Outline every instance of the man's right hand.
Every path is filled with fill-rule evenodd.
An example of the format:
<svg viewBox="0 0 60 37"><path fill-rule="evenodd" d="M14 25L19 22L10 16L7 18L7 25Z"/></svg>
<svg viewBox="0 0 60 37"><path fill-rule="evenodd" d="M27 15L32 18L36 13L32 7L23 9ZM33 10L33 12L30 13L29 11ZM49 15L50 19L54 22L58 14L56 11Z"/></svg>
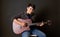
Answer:
<svg viewBox="0 0 60 37"><path fill-rule="evenodd" d="M25 26L24 27L27 25L25 24L27 23L23 22L22 21L21 26Z"/></svg>

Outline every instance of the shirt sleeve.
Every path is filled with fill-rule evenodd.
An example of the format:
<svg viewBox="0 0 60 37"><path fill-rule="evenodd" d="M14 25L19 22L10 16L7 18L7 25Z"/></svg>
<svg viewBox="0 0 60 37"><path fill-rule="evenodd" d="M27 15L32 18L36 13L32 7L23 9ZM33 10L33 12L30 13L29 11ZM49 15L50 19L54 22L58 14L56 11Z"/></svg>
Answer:
<svg viewBox="0 0 60 37"><path fill-rule="evenodd" d="M13 19L21 18L22 13L19 13L19 14L13 17Z"/></svg>

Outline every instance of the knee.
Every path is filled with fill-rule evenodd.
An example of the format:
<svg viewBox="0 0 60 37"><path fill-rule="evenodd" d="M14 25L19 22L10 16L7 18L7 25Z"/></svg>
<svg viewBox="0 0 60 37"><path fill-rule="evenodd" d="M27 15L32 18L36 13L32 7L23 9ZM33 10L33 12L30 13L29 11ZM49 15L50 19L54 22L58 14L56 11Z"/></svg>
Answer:
<svg viewBox="0 0 60 37"><path fill-rule="evenodd" d="M40 36L45 37L46 37L46 34L43 34Z"/></svg>
<svg viewBox="0 0 60 37"><path fill-rule="evenodd" d="M22 35L22 37L29 37L29 34L31 33L27 32L23 32Z"/></svg>
<svg viewBox="0 0 60 37"><path fill-rule="evenodd" d="M44 32L40 32L40 35L38 36L42 37L46 37L46 34Z"/></svg>
<svg viewBox="0 0 60 37"><path fill-rule="evenodd" d="M35 30L34 29L33 34L35 34L40 37L46 37L46 34L43 32L39 30Z"/></svg>

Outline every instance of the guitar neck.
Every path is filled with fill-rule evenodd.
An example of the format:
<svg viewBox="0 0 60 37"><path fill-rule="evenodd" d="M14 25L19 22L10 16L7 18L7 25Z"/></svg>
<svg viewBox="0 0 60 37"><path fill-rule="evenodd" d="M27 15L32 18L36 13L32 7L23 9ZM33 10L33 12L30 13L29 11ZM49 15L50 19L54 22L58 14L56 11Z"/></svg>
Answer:
<svg viewBox="0 0 60 37"><path fill-rule="evenodd" d="M27 24L30 26L33 25L38 25L43 24L41 23L47 24L47 22L40 22L38 23Z"/></svg>
<svg viewBox="0 0 60 37"><path fill-rule="evenodd" d="M37 25L39 23L31 23L33 24L28 24L29 26L33 25Z"/></svg>

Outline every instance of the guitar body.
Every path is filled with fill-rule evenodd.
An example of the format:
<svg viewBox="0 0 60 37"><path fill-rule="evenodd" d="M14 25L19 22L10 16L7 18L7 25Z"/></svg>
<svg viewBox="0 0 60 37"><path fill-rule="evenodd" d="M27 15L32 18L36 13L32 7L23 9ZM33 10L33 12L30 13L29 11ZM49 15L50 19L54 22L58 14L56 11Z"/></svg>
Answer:
<svg viewBox="0 0 60 37"><path fill-rule="evenodd" d="M16 34L20 34L25 31L28 30L29 30L29 26L25 27L20 26L20 25L15 22L13 22L13 32ZM30 21L32 20L28 19L23 20L21 19L17 19L23 22L29 23L30 25Z"/></svg>

